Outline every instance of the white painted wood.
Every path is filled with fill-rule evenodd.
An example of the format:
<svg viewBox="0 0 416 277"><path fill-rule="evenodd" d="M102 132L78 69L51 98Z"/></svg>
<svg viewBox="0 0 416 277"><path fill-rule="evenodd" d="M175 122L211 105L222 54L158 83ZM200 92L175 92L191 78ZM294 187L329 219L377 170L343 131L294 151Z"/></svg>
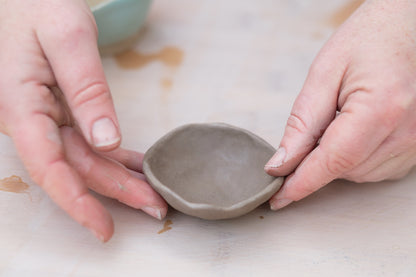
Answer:
<svg viewBox="0 0 416 277"><path fill-rule="evenodd" d="M11 141L7 136L0 136L0 178L17 175L30 184L29 195L0 192L0 276L292 276L416 276L416 172L401 181L369 184L355 184L344 181L335 181L314 195L274 213L264 206L241 218L223 221L203 221L170 210L168 217L173 222L171 230L162 234L157 234L164 224L113 200L99 197L114 217L116 232L112 240L105 244L100 243L86 230L79 226L60 210L29 178L17 156ZM186 123L220 121L246 128L261 136L275 146L279 143L290 108L303 83L309 66L317 52L335 28L328 24L330 16L347 1L301 0L222 1L216 0L158 0L154 3L144 34L135 49L151 54L167 46L176 46L184 51L184 59L181 65L173 68L156 61L136 70L122 70L112 57L103 58L103 63L113 94L124 136L123 146L143 152L158 138L173 128ZM173 80L171 89L164 88L161 84L162 79Z"/></svg>

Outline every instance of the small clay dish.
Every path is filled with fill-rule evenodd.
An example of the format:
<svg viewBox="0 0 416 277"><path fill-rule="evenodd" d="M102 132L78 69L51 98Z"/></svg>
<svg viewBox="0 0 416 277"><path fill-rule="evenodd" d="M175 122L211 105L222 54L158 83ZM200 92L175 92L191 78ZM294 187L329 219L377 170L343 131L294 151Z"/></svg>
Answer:
<svg viewBox="0 0 416 277"><path fill-rule="evenodd" d="M270 176L264 172L264 166L274 153L275 149L261 138L246 130L221 123L211 123L209 124L191 124L180 127L168 133L159 140L146 152L143 163L144 174L151 185L172 207L188 215L211 220L238 217L251 211L269 199L280 187L283 181L282 177L277 178Z"/></svg>

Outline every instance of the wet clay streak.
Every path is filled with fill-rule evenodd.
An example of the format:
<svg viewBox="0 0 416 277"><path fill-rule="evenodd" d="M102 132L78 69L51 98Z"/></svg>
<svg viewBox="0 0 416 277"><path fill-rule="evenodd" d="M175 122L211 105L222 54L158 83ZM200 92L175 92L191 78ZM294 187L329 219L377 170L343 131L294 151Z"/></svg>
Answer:
<svg viewBox="0 0 416 277"><path fill-rule="evenodd" d="M163 229L162 229L157 233L160 234L161 234L172 229L173 228L169 226L172 225L173 222L172 221L168 219L169 220L166 220L164 224Z"/></svg>
<svg viewBox="0 0 416 277"><path fill-rule="evenodd" d="M19 193L28 193L28 191L29 185L22 181L21 177L14 175L5 178L0 180L0 190L8 192Z"/></svg>
<svg viewBox="0 0 416 277"><path fill-rule="evenodd" d="M164 88L166 90L170 90L172 88L173 84L173 83L172 79L168 78L163 78L160 82L160 83L163 89Z"/></svg>
<svg viewBox="0 0 416 277"><path fill-rule="evenodd" d="M338 27L339 26L348 19L351 15L361 4L365 2L365 0L349 0L349 1L332 15L329 20L330 25L334 27Z"/></svg>
<svg viewBox="0 0 416 277"><path fill-rule="evenodd" d="M259 216L260 219L264 219L264 216Z"/></svg>
<svg viewBox="0 0 416 277"><path fill-rule="evenodd" d="M143 67L152 62L159 61L166 65L166 66L175 67L179 66L182 62L183 58L183 51L177 47L169 46L164 48L159 52L147 54L141 53L135 50L129 50L115 56L117 63L121 68L126 69L137 69Z"/></svg>

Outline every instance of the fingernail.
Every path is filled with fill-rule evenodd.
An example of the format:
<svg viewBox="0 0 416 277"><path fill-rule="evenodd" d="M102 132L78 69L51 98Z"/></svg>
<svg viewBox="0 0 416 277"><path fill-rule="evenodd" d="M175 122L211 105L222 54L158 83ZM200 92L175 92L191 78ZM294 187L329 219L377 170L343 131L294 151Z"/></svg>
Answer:
<svg viewBox="0 0 416 277"><path fill-rule="evenodd" d="M104 236L98 233L95 229L89 228L90 232L97 238L102 242L106 242L104 240Z"/></svg>
<svg viewBox="0 0 416 277"><path fill-rule="evenodd" d="M162 211L160 209L152 207L143 207L142 209L144 212L157 219L160 220L162 219Z"/></svg>
<svg viewBox="0 0 416 277"><path fill-rule="evenodd" d="M270 201L270 206L271 210L275 211L284 207L288 205L294 201L290 199L275 199Z"/></svg>
<svg viewBox="0 0 416 277"><path fill-rule="evenodd" d="M265 166L265 168L277 168L283 165L284 161L286 157L286 151L284 147L279 147L275 154L273 156L267 163Z"/></svg>
<svg viewBox="0 0 416 277"><path fill-rule="evenodd" d="M108 118L101 118L94 123L92 129L92 134L93 142L96 147L100 147L109 146L115 144L119 141L120 141L120 136L112 120Z"/></svg>

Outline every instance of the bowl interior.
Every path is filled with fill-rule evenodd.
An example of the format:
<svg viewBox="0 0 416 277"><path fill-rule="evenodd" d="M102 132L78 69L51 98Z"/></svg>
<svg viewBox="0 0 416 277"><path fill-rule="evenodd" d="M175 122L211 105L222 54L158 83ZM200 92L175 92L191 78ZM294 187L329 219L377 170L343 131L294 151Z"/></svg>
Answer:
<svg viewBox="0 0 416 277"><path fill-rule="evenodd" d="M186 201L193 203L202 203L225 207L233 205L254 196L268 186L275 178L266 174L263 169L265 164L274 152L274 148L260 138L240 129L220 124L212 125L193 125L178 129L160 140L153 148L147 162L153 175L162 185L167 187Z"/></svg>

